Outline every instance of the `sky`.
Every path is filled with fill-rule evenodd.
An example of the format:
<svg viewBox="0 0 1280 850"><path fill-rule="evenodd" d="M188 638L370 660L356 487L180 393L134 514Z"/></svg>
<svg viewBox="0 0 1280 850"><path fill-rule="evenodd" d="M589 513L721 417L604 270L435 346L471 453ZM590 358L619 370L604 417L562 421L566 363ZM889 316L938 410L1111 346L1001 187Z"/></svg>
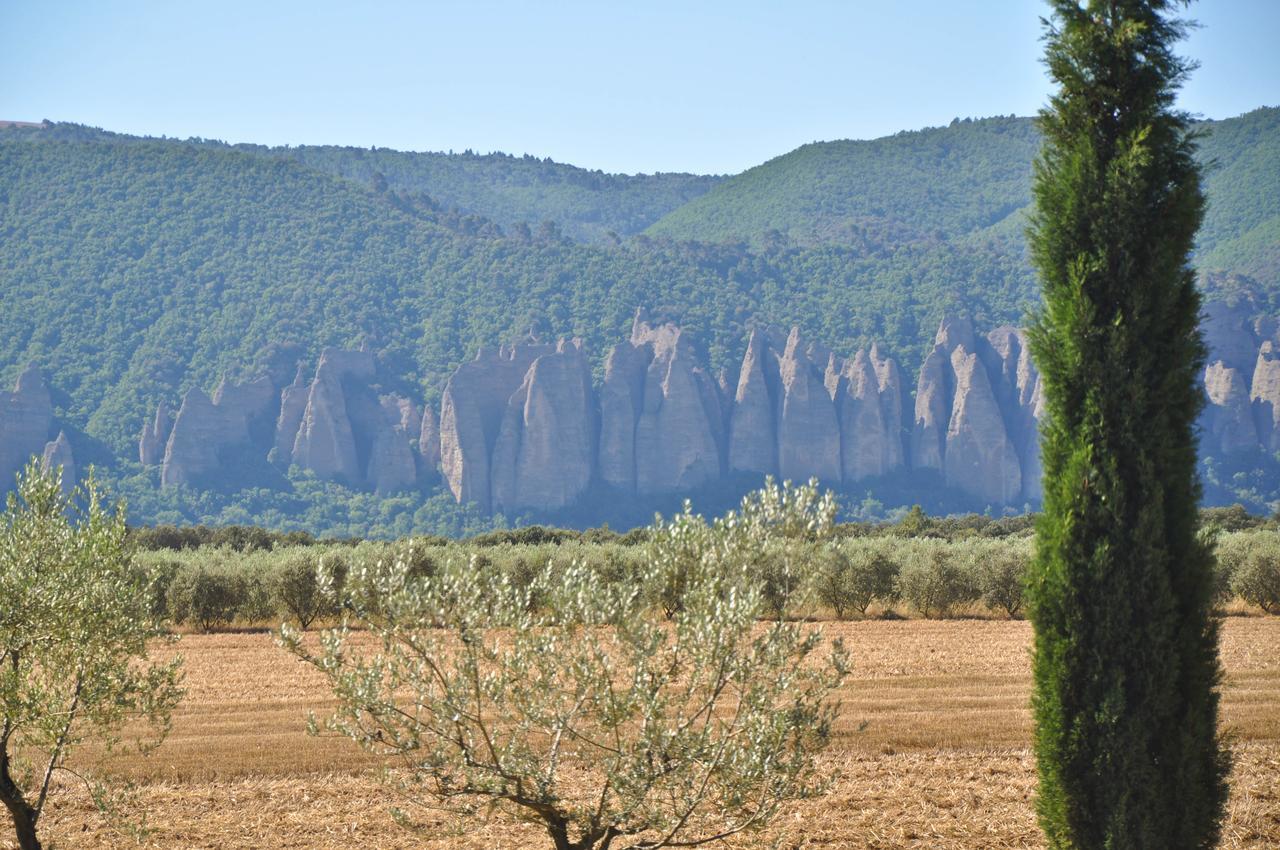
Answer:
<svg viewBox="0 0 1280 850"><path fill-rule="evenodd" d="M1051 91L1041 63L1040 18L1047 7L1038 0L916 0L912 2L704 0L399 2L115 0L0 0L0 120L69 120L126 133L280 144L334 144L426 150L526 153L609 172L735 173L811 141L881 136L967 117L1035 113ZM1183 45L1184 54L1202 63L1181 95L1181 107L1206 118L1225 118L1280 101L1280 0L1201 0L1189 12L1201 25Z"/></svg>

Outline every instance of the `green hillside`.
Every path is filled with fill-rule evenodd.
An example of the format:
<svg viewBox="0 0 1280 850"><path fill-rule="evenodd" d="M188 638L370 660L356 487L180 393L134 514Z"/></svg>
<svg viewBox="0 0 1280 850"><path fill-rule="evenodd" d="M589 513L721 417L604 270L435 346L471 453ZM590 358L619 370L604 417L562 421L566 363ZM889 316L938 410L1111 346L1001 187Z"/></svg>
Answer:
<svg viewBox="0 0 1280 850"><path fill-rule="evenodd" d="M373 187L383 185L394 191L420 195L419 201L432 209L482 216L505 228L525 226L536 232L546 221L554 224L566 237L585 242L601 242L637 234L670 211L703 194L722 178L687 174L620 175L588 170L527 155L414 152L334 146L298 146L272 147L249 144L228 145L216 141L193 139L168 143L232 149L262 157L295 160L312 169ZM0 140L105 142L118 144L159 142L74 124L54 123L38 128L0 126Z"/></svg>
<svg viewBox="0 0 1280 850"><path fill-rule="evenodd" d="M865 236L887 243L950 238L994 224L1029 202L1030 163L1040 145L1031 120L1013 117L954 122L948 127L905 133L870 141L841 141L810 144L726 180L706 194L664 217L649 229L650 235L706 241L759 240L767 231L776 231L802 244L851 241Z"/></svg>
<svg viewBox="0 0 1280 850"><path fill-rule="evenodd" d="M714 242L746 240L761 245L774 232L802 244L828 243L858 245L947 240L991 229L1020 237L1020 229L1021 215L1029 208L1031 167L1040 141L1030 118L1010 118L955 121L948 127L909 132L870 141L843 141L809 144L724 181L700 197L671 212L647 230L649 235ZM1201 159L1206 165L1206 186L1210 206L1199 238L1204 270L1242 273L1269 284L1280 282L1280 264L1275 240L1280 212L1280 108L1262 108L1236 118L1202 124Z"/></svg>

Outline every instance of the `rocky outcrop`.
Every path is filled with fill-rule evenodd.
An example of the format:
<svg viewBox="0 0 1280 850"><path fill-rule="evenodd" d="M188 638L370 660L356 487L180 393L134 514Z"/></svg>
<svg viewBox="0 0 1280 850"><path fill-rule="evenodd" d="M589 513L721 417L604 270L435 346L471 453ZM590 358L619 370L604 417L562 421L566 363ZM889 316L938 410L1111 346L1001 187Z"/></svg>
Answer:
<svg viewBox="0 0 1280 850"><path fill-rule="evenodd" d="M1012 441L1022 470L1022 498L1034 500L1041 498L1041 470L1039 452L1039 432L1043 409L1043 396L1040 377L1032 359L1027 337L1024 331L1010 326L1002 326L988 333L985 344L978 340L979 348L999 406L1008 438Z"/></svg>
<svg viewBox="0 0 1280 850"><path fill-rule="evenodd" d="M954 386L954 378L951 372L949 353L940 346L936 346L925 358L919 377L914 406L914 424L910 438L911 452L910 458L912 468L942 470L946 433L951 409Z"/></svg>
<svg viewBox="0 0 1280 850"><path fill-rule="evenodd" d="M541 356L555 352L554 346L531 341L496 351L481 349L474 360L459 367L450 378L443 392L440 422L440 464L443 478L458 502L475 502L487 511L491 506L491 460L511 396L520 388L531 365Z"/></svg>
<svg viewBox="0 0 1280 850"><path fill-rule="evenodd" d="M271 459L275 463L286 468L292 463L293 449L307 405L309 389L304 379L303 369L299 367L291 384L281 391L280 408L276 423L275 436Z"/></svg>
<svg viewBox="0 0 1280 850"><path fill-rule="evenodd" d="M1251 392L1250 396L1254 409L1258 438L1264 450L1271 452L1280 451L1280 346L1270 340L1266 340L1260 346L1253 371Z"/></svg>
<svg viewBox="0 0 1280 850"><path fill-rule="evenodd" d="M1022 492L1022 471L1017 451L1008 436L1003 417L985 367L976 353L971 353L961 343L952 352L951 361L955 382L954 398L947 431L944 456L944 473L947 484L995 505L1012 504Z"/></svg>
<svg viewBox="0 0 1280 850"><path fill-rule="evenodd" d="M438 417L434 410L428 407L423 412L418 441L418 449L421 460L421 466L425 477L429 480L438 477L440 470L440 429Z"/></svg>
<svg viewBox="0 0 1280 850"><path fill-rule="evenodd" d="M72 449L64 431L60 431L56 439L46 444L42 455L41 466L46 473L55 472L60 475L60 482L64 493L70 493L75 487L77 480L77 470Z"/></svg>
<svg viewBox="0 0 1280 850"><path fill-rule="evenodd" d="M322 354L309 390L290 456L293 463L324 479L335 479L357 486L364 482L364 469L357 452L356 439L348 406L345 384L349 382L369 382L376 371L371 353L326 349Z"/></svg>
<svg viewBox="0 0 1280 850"><path fill-rule="evenodd" d="M34 366L29 366L19 375L12 393L0 394L0 493L13 485L16 475L31 459L42 455L52 426L53 416L51 397L42 372Z"/></svg>
<svg viewBox="0 0 1280 850"><path fill-rule="evenodd" d="M642 312L637 314L629 341L610 351L601 398L600 470L603 479L614 486L642 494L663 493L693 488L717 479L721 474L724 443L722 402L715 380L702 368L691 340L673 324L651 325Z"/></svg>
<svg viewBox="0 0 1280 850"><path fill-rule="evenodd" d="M840 426L833 401L825 384L825 370L811 360L797 328L793 329L779 364L782 405L778 428L779 474L785 479L801 481L813 476L832 483L841 479Z"/></svg>
<svg viewBox="0 0 1280 850"><path fill-rule="evenodd" d="M252 447L257 435L270 435L270 429L276 418L277 391L268 378L259 378L240 385L223 378L211 399L201 388L194 388L187 393L170 430L166 443L161 475L162 485L199 484L220 471L224 457L231 451ZM158 409L151 436L158 434L162 423L162 411Z"/></svg>
<svg viewBox="0 0 1280 850"><path fill-rule="evenodd" d="M869 355L865 350L859 350L853 358L845 363L835 384L834 394L840 428L841 476L844 481L850 483L866 478L884 475L901 461L901 447L899 429L886 420L886 404L882 402L878 377Z"/></svg>
<svg viewBox="0 0 1280 850"><path fill-rule="evenodd" d="M224 433L223 418L207 394L198 387L193 387L184 397L167 441L160 482L165 486L197 483L218 467L218 452Z"/></svg>
<svg viewBox="0 0 1280 850"><path fill-rule="evenodd" d="M947 316L940 325L933 348L922 366L915 403L915 420L911 438L911 462L916 469L941 469L946 484L991 504L1008 504L1020 498L1034 498L1038 488L1037 460L1032 464L1031 452L1038 454L1035 393L1038 380L1021 332L1011 328L999 328L986 337L975 336L970 321Z"/></svg>
<svg viewBox="0 0 1280 850"><path fill-rule="evenodd" d="M888 439L885 448L885 463L888 470L899 468L906 463L906 437L904 413L909 409L909 399L898 362L882 352L878 344L873 342L869 352L869 358L877 378L884 422Z"/></svg>
<svg viewBox="0 0 1280 850"><path fill-rule="evenodd" d="M1204 420L1202 424L1205 443L1216 452L1229 453L1256 448L1260 442L1254 418L1248 385L1240 370L1229 366L1222 360L1217 360L1206 367L1203 378L1207 399Z"/></svg>
<svg viewBox="0 0 1280 850"><path fill-rule="evenodd" d="M154 466L163 463L166 446L172 426L172 417L168 404L163 400L158 404L156 412L152 420L144 424L139 441L139 461L146 466Z"/></svg>
<svg viewBox="0 0 1280 850"><path fill-rule="evenodd" d="M417 481L417 467L412 444L421 432L422 414L412 401L393 395L387 395L380 398L372 438L368 465L364 478L376 493L385 494L411 489Z"/></svg>
<svg viewBox="0 0 1280 850"><path fill-rule="evenodd" d="M526 509L554 510L572 503L585 491L592 479L595 464L596 420L590 370L579 341L561 341L555 352L537 357L526 372L523 382L509 400L492 458L492 498L494 511L511 512Z"/></svg>
<svg viewBox="0 0 1280 850"><path fill-rule="evenodd" d="M729 430L728 465L730 470L773 475L778 475L777 438L776 422L781 413L781 395L778 356L764 331L758 328L751 333L741 367L733 399Z"/></svg>

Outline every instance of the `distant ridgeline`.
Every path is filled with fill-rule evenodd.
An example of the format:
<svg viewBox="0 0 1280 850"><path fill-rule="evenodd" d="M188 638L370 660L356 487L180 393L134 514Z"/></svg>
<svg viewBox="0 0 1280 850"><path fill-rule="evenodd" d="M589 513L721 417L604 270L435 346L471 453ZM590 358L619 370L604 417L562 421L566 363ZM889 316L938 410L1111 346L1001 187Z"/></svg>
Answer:
<svg viewBox="0 0 1280 850"><path fill-rule="evenodd" d="M1018 511L1037 505L1038 382L1018 327L1039 299L1023 241L1038 134L1029 118L976 119L875 140L812 143L735 176L608 175L529 156L411 153L378 149L260 146L131 137L71 124L0 124L0 377L14 392L0 392L0 491L31 455L68 468L95 467L140 523L251 524L337 535L469 534L516 522L632 526L691 497L699 511L723 511L765 476L820 480L843 491L848 510L869 519L918 502L931 512ZM1257 512L1280 506L1280 336L1280 108L1203 124L1208 207L1196 258L1208 307L1202 475L1209 504L1242 502ZM646 305L663 321L632 320L636 305Z"/></svg>

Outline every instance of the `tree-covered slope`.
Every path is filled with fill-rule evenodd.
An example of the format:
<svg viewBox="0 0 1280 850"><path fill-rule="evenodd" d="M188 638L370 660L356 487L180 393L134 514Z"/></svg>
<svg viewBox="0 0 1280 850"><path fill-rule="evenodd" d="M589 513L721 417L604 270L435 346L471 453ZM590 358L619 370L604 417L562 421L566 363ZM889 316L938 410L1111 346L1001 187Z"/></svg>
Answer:
<svg viewBox="0 0 1280 850"><path fill-rule="evenodd" d="M776 231L800 243L846 242L867 232L887 243L951 237L993 225L1029 201L1030 163L1040 144L1030 119L1008 117L954 122L948 127L899 134L870 141L840 141L809 144L724 181L703 196L670 213L649 229L649 234L706 241L757 240L768 231Z"/></svg>
<svg viewBox="0 0 1280 850"><path fill-rule="evenodd" d="M948 240L993 228L1017 236L1030 202L1030 175L1040 139L1029 117L954 121L950 126L903 133L871 141L841 141L810 144L726 180L648 228L650 235L716 242L742 240L761 244L773 230L802 244L827 243L858 245L873 242L896 245L919 240ZM1280 263L1274 240L1280 214L1280 108L1262 108L1238 117L1201 124L1201 160L1207 165L1205 183L1210 205L1198 240L1200 263L1204 270L1244 273L1268 285L1280 283Z"/></svg>
<svg viewBox="0 0 1280 850"><path fill-rule="evenodd" d="M263 157L295 160L312 169L375 187L422 195L429 206L484 217L506 228L528 227L535 232L547 221L575 241L600 242L637 234L667 213L704 193L722 178L711 176L669 173L631 175L602 173L527 155L409 152L388 149L313 145L272 147L252 144L229 145L208 139L162 140L134 137L70 123L53 123L35 126L0 126L0 141L64 141L153 144L157 142L227 148Z"/></svg>

